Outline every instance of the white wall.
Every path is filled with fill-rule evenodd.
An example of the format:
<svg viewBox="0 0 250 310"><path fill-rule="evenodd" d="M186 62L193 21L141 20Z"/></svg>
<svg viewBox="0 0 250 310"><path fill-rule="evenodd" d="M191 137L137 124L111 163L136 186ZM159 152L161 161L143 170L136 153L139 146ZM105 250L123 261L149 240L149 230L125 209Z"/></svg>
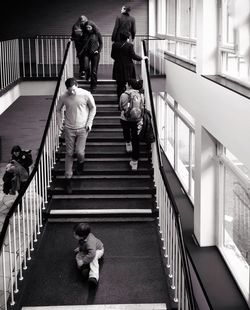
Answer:
<svg viewBox="0 0 250 310"><path fill-rule="evenodd" d="M201 125L226 147L242 162L250 169L250 145L248 137L250 133L250 100L234 92L204 78L199 75L167 61L166 63L167 81L167 92L193 116Z"/></svg>
<svg viewBox="0 0 250 310"><path fill-rule="evenodd" d="M4 95L0 96L0 115L16 100L17 100L19 96L39 96L43 95L46 96L50 96L54 94L56 83L55 81L25 81L18 84L6 93Z"/></svg>

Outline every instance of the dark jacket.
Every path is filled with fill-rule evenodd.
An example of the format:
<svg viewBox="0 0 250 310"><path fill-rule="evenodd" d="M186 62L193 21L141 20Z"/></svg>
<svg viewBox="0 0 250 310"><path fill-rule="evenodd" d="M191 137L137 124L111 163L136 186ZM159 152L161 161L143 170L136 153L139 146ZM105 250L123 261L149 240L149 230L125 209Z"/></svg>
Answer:
<svg viewBox="0 0 250 310"><path fill-rule="evenodd" d="M112 41L115 42L120 42L120 33L123 32L129 32L131 35L132 40L134 40L136 32L135 19L127 13L122 13L118 18L117 16L116 20L112 35Z"/></svg>
<svg viewBox="0 0 250 310"><path fill-rule="evenodd" d="M135 53L134 49L133 44L132 44L128 42L116 42L112 44L111 57L114 59L113 72L112 78L117 81L123 82L127 82L131 79L135 79L136 78L135 69L134 65L133 60L141 61L142 59L140 56Z"/></svg>
<svg viewBox="0 0 250 310"><path fill-rule="evenodd" d="M29 172L29 168L33 162L31 152L31 150L24 151L22 150L19 155L20 156L15 156L13 153L12 156L11 160L15 160L16 161L20 164L25 168L27 172Z"/></svg>
<svg viewBox="0 0 250 310"><path fill-rule="evenodd" d="M141 130L139 134L139 139L147 144L151 144L151 143L155 142L155 137L153 129L151 120L151 116L150 111L145 108L144 110L143 119L143 124Z"/></svg>

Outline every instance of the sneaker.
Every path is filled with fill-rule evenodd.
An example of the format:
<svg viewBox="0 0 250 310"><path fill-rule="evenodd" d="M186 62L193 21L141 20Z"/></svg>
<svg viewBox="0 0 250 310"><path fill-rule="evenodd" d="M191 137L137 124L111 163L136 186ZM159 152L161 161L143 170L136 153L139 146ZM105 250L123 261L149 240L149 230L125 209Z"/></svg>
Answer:
<svg viewBox="0 0 250 310"><path fill-rule="evenodd" d="M76 170L76 174L78 175L82 175L84 167L84 162L80 163L81 162L77 162Z"/></svg>
<svg viewBox="0 0 250 310"><path fill-rule="evenodd" d="M138 161L131 160L130 163L129 163L132 169L132 170L136 171L138 168Z"/></svg>
<svg viewBox="0 0 250 310"><path fill-rule="evenodd" d="M130 142L126 142L126 152L129 152L127 153L132 152L132 143Z"/></svg>
<svg viewBox="0 0 250 310"><path fill-rule="evenodd" d="M66 178L65 183L65 189L67 194L72 194L72 189L71 178Z"/></svg>
<svg viewBox="0 0 250 310"><path fill-rule="evenodd" d="M98 283L97 279L93 277L89 277L88 282L91 287L95 288L96 287Z"/></svg>

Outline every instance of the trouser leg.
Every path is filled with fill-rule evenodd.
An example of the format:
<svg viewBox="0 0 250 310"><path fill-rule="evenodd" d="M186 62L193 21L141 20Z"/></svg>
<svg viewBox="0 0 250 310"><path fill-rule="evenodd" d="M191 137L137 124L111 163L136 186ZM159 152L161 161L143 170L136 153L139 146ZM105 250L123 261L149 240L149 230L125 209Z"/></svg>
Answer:
<svg viewBox="0 0 250 310"><path fill-rule="evenodd" d="M73 165L73 159L74 149L76 137L76 131L65 127L65 142L66 148L65 167L65 177L67 178L71 178L73 173L73 169L72 171Z"/></svg>
<svg viewBox="0 0 250 310"><path fill-rule="evenodd" d="M100 58L100 54L99 53L97 54L93 54L91 57L91 87L94 88L96 87L97 83L97 79L98 67Z"/></svg>
<svg viewBox="0 0 250 310"><path fill-rule="evenodd" d="M123 135L125 142L129 142L131 141L130 126L129 128L128 122L121 119L122 120L120 120L123 132Z"/></svg>
<svg viewBox="0 0 250 310"><path fill-rule="evenodd" d="M77 159L79 163L83 163L84 162L85 152L86 142L88 134L85 128L81 128L83 129L77 129L76 137L75 150L77 157Z"/></svg>
<svg viewBox="0 0 250 310"><path fill-rule="evenodd" d="M96 254L92 262L90 262L90 265L89 278L93 277L94 278L98 281L99 279L99 262L98 260L102 257L104 253L104 249L100 250L96 250Z"/></svg>
<svg viewBox="0 0 250 310"><path fill-rule="evenodd" d="M137 133L137 122L130 122L130 127L132 139L132 159L134 160L138 160L139 158L139 137Z"/></svg>

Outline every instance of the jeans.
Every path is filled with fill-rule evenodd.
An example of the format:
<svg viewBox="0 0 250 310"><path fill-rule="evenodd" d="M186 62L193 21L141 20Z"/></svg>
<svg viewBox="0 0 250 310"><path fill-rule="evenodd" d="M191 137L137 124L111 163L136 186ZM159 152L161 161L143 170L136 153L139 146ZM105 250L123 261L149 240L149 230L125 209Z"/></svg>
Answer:
<svg viewBox="0 0 250 310"><path fill-rule="evenodd" d="M137 131L138 130L137 126L137 122L126 121L121 119L122 120L120 120L123 131L123 135L125 142L132 142L132 159L134 160L138 160L140 151L139 150L139 137Z"/></svg>
<svg viewBox="0 0 250 310"><path fill-rule="evenodd" d="M72 167L73 169L73 158L74 152L76 153L78 162L81 163L84 161L85 153L86 140L87 140L88 133L85 128L76 129L72 129L65 127L65 140L66 148L65 169L65 177L67 178L71 178L73 174Z"/></svg>
<svg viewBox="0 0 250 310"><path fill-rule="evenodd" d="M89 56L85 56L85 60L84 65L86 74L86 78L87 80L90 76L91 81L90 84L92 88L96 86L97 84L97 75L99 62L100 58L100 54L98 53L91 53Z"/></svg>
<svg viewBox="0 0 250 310"><path fill-rule="evenodd" d="M89 265L90 269L89 273L89 277L93 277L96 278L97 282L99 279L99 259L103 256L104 252L104 248L100 250L96 250L96 254L94 258L90 263ZM76 259L77 265L79 269L83 266L83 255L80 251L78 254L77 252Z"/></svg>

